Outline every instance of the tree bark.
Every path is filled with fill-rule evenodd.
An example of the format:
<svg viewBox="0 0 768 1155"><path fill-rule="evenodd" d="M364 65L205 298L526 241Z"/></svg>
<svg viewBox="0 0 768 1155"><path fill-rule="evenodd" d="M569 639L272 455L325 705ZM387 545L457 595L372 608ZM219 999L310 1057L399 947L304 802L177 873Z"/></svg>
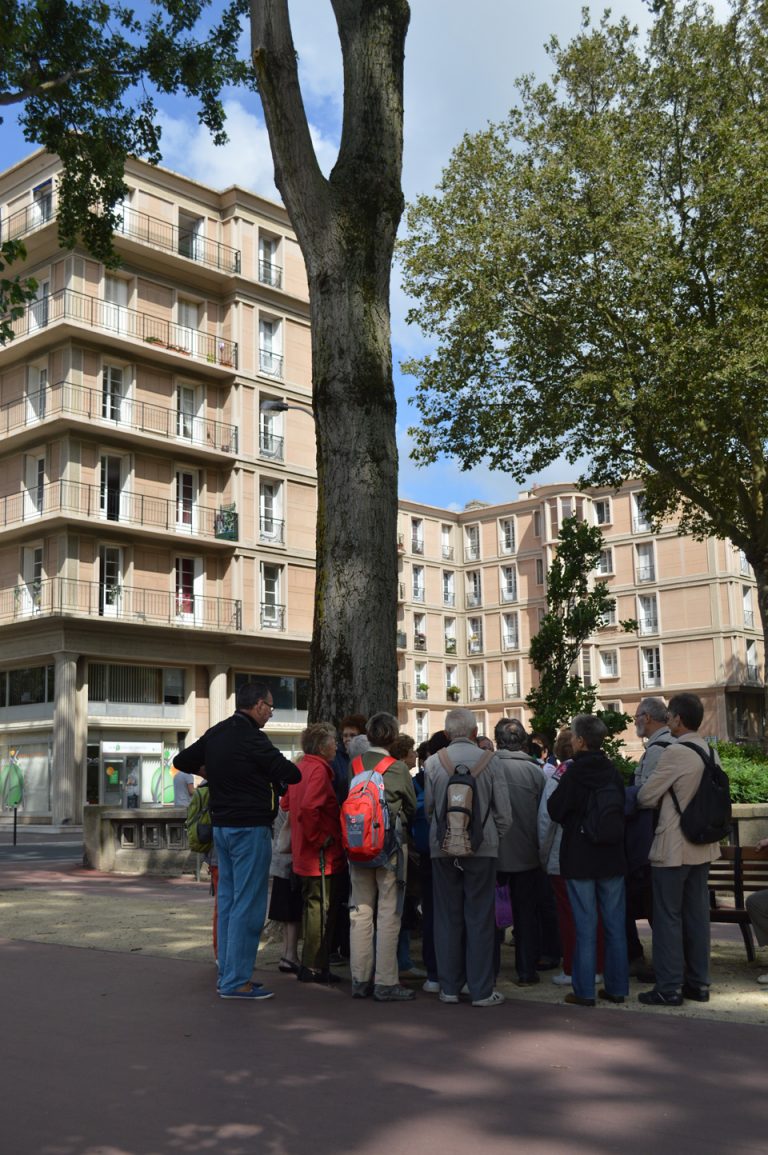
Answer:
<svg viewBox="0 0 768 1155"><path fill-rule="evenodd" d="M318 504L315 613L311 655L309 720L339 720L345 713L397 712L396 626L397 598L397 458L391 352L389 290L394 242L404 203L401 187L404 47L410 11L405 0L331 0L340 37L344 71L344 115L338 160L328 180L322 176L313 150L300 91L286 0L251 0L251 21L254 59L275 166L275 178L301 245L309 276L313 366L313 401L317 438Z"/></svg>

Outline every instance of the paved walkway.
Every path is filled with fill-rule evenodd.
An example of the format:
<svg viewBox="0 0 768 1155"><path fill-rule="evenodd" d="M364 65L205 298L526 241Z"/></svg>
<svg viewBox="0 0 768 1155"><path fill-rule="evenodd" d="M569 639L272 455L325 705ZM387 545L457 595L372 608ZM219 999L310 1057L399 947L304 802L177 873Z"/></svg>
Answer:
<svg viewBox="0 0 768 1155"><path fill-rule="evenodd" d="M447 1155L648 1155L764 1153L768 1145L768 1111L764 1079L768 993L758 989L738 943L725 941L723 952L752 1000L752 1023L713 1019L730 983L719 982L707 1015L629 1007L567 1008L551 983L524 992L503 983L512 999L497 1009L446 1006L426 994L403 1006L351 1001L347 990L305 986L274 971L277 947L270 944L259 958L259 976L275 990L276 999L264 1004L225 1002L216 998L209 942L210 901L203 883L100 875L43 858L0 862L0 971L3 1042L0 1150L11 1155L317 1155L391 1155L400 1151Z"/></svg>

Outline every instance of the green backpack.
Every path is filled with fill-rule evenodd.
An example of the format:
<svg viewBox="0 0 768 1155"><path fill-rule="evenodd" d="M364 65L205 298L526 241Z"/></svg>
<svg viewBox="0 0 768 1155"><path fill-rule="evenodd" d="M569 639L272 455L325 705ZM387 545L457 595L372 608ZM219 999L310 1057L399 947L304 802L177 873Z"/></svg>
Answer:
<svg viewBox="0 0 768 1155"><path fill-rule="evenodd" d="M189 849L198 853L207 854L213 849L213 833L211 815L209 805L209 787L202 783L194 792L190 799L185 820L185 825Z"/></svg>

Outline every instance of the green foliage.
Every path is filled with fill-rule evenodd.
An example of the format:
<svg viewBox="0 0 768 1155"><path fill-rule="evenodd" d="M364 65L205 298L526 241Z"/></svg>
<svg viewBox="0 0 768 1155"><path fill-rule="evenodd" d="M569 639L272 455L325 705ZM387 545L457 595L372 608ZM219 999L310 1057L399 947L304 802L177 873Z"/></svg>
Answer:
<svg viewBox="0 0 768 1155"><path fill-rule="evenodd" d="M0 7L0 106L21 105L20 123L27 139L62 157L63 169L59 185L58 227L62 245L72 247L79 235L92 253L109 266L118 263L111 239L115 223L114 205L125 195L123 173L129 153L156 163L160 158L160 132L152 92L184 92L197 100L199 121L207 126L218 141L225 139L221 88L228 83L254 84L251 64L239 58L240 25L249 8L244 0L230 0L214 25L209 28L205 13L212 0L154 0L153 16L142 23L121 3L92 2L84 4L76 0L5 0ZM13 307L31 286L5 279L0 285L0 315ZM10 336L9 325L0 326L0 342Z"/></svg>
<svg viewBox="0 0 768 1155"><path fill-rule="evenodd" d="M12 337L12 321L22 315L25 304L34 299L37 288L37 282L31 278L22 279L3 276L8 265L17 260L23 259L26 255L25 247L21 241L8 241L0 244L0 345Z"/></svg>
<svg viewBox="0 0 768 1155"><path fill-rule="evenodd" d="M729 778L732 801L742 803L768 803L768 757L761 748L749 745L740 745L733 743L717 742L716 748L722 764Z"/></svg>
<svg viewBox="0 0 768 1155"><path fill-rule="evenodd" d="M529 659L539 674L539 685L528 694L526 702L533 715L531 726L551 736L577 713L594 713L597 696L596 686L584 684L579 676L571 672L585 640L597 630L606 615L615 605L606 583L594 580L594 573L603 544L602 534L598 526L592 527L575 517L563 519L558 537L558 548L547 575L547 612L542 619L538 633L531 639ZM628 716L611 712L600 712L612 735L626 729Z"/></svg>
<svg viewBox="0 0 768 1155"><path fill-rule="evenodd" d="M768 18L763 0L737 0L724 22L698 0L659 0L646 42L624 19L613 23L608 13L594 28L585 12L580 34L567 46L551 40L552 79L538 86L530 76L519 82L519 103L504 122L463 140L454 153L435 196L421 196L407 211L408 236L401 248L406 287L416 302L408 317L435 340L435 352L405 367L416 376L422 426L415 430L414 458L429 462L444 452L468 468L484 459L522 482L562 453L574 463L590 455L581 482L615 486L630 475L644 478L646 508L654 519L675 515L683 531L727 537L744 550L764 589L768 567L768 388L768 69Z"/></svg>

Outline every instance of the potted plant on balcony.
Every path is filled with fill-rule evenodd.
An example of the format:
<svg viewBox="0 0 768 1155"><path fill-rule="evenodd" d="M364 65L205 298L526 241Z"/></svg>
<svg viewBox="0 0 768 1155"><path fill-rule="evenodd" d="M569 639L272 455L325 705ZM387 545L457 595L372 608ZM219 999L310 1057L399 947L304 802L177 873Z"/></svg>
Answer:
<svg viewBox="0 0 768 1155"><path fill-rule="evenodd" d="M455 637L450 637L445 639L445 652L448 654L456 654L457 643Z"/></svg>
<svg viewBox="0 0 768 1155"><path fill-rule="evenodd" d="M454 702L458 701L460 693L459 686L451 685L447 687L446 695L448 699Z"/></svg>
<svg viewBox="0 0 768 1155"><path fill-rule="evenodd" d="M415 632L414 637L414 648L421 649L426 649L426 637L425 633L421 632Z"/></svg>
<svg viewBox="0 0 768 1155"><path fill-rule="evenodd" d="M423 682L418 682L416 688L419 693L424 695L428 692L429 688L428 684Z"/></svg>

